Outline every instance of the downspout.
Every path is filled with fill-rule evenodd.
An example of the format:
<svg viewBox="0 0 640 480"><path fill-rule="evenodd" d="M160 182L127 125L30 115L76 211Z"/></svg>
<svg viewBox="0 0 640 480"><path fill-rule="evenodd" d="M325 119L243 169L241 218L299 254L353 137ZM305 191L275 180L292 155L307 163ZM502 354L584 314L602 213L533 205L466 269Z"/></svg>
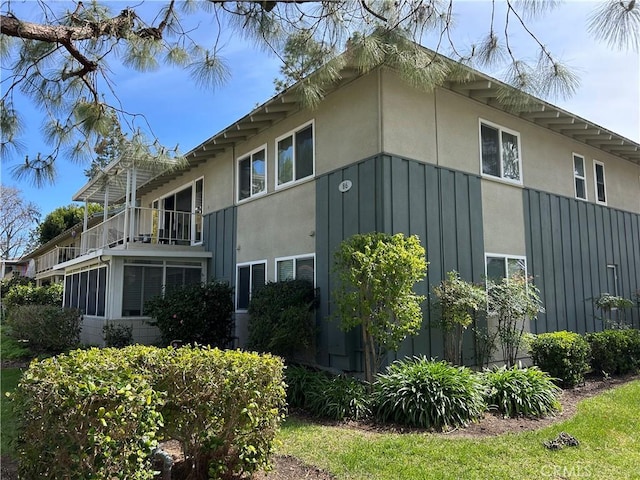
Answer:
<svg viewBox="0 0 640 480"><path fill-rule="evenodd" d="M377 81L378 79L378 103L377 107L378 111L378 152L381 153L384 151L384 146L383 135L384 131L383 114L382 101L383 103L382 82L382 69L380 66L378 69Z"/></svg>

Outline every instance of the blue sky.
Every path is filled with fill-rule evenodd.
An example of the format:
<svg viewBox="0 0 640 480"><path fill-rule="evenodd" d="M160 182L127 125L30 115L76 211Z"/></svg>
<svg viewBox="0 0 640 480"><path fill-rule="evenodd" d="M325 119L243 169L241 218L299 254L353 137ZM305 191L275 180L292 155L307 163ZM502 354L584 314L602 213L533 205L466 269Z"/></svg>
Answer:
<svg viewBox="0 0 640 480"><path fill-rule="evenodd" d="M253 45L236 38L227 44L224 54L231 71L231 79L223 86L213 91L199 90L180 69L163 67L154 72L141 74L114 68L116 75L112 77L121 102L128 111L145 114L159 140L167 146L179 145L181 153L185 153L239 118L274 94L273 79L278 75L279 61L257 49ZM551 103L638 142L640 137L640 61L637 54L614 50L590 38L586 32L586 15L598 4L594 2L570 1L541 21L529 22L529 26L548 48L574 68L581 75L581 87L571 99L548 99ZM58 179L54 186L35 188L26 181L17 182L7 170L19 160L2 158L2 184L19 187L25 197L38 205L43 216L60 206L69 204L73 195L85 184L86 178L82 173L85 166L58 159ZM478 40L487 29L490 3L485 1L462 1L456 4L457 17L456 36L460 45ZM18 105L28 119L27 131L22 140L28 147L27 154L34 156L38 151L47 152L47 147L42 143L39 131L41 120L36 109L25 101ZM521 52L534 56L534 44L522 33L514 33L512 40ZM121 2L110 2L112 9L117 12L127 4ZM38 8L36 3L26 3L22 8ZM65 2L50 2L54 8ZM486 72L498 77L500 72Z"/></svg>

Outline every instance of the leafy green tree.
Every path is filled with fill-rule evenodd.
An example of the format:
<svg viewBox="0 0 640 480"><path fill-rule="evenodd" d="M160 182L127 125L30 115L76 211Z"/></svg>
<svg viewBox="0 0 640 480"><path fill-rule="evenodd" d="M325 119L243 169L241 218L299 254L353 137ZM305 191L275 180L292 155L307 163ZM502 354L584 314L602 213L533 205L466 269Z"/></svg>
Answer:
<svg viewBox="0 0 640 480"><path fill-rule="evenodd" d="M418 332L422 323L421 304L426 297L414 293L414 285L425 278L428 264L425 257L425 252L417 236L392 235L384 233L373 232L365 234L357 234L343 241L335 254L335 271L338 277L338 288L332 293L336 308L335 314L346 331L360 325L364 354L365 381L372 382L388 351L395 351L403 339Z"/></svg>
<svg viewBox="0 0 640 480"><path fill-rule="evenodd" d="M69 205L57 208L47 215L38 227L38 231L39 241L41 245L46 243L72 227L84 221L84 207L76 204ZM90 215L102 211L102 207L98 204L88 204L88 214Z"/></svg>
<svg viewBox="0 0 640 480"><path fill-rule="evenodd" d="M436 306L440 313L440 323L444 336L444 359L454 364L462 364L462 348L464 332L472 322L475 314L486 307L486 293L483 287L463 280L456 271L447 272L447 278L432 289L436 297Z"/></svg>
<svg viewBox="0 0 640 480"><path fill-rule="evenodd" d="M508 367L515 366L519 351L522 344L525 331L525 324L527 320L534 321L539 313L545 312L540 297L539 289L522 274L516 274L508 278L504 278L498 281L488 280L487 289L489 314L495 315L497 322L497 333L498 341L501 347L504 361Z"/></svg>
<svg viewBox="0 0 640 480"><path fill-rule="evenodd" d="M340 79L340 67L347 63L361 72L386 64L395 68L410 83L430 90L456 72L456 65L415 46L430 35L436 37L436 51L446 51L454 61L465 65L506 67L504 80L519 89L540 94L571 94L577 85L577 77L527 27L528 20L550 13L558 2L537 0L507 1L497 7L494 2L486 2L492 17L481 40L469 45L455 45L451 32L455 24L456 8L463 0L373 0L331 1L251 0L234 2L209 0L145 2L111 11L112 2L94 0L85 2L37 2L24 9L19 2L4 1L0 8L0 54L3 60L3 94L0 100L1 154L20 153L24 124L13 92L18 90L28 97L44 112L44 136L52 146L49 153L27 156L15 173L21 175L32 173L37 181L53 180L55 159L60 155L87 160L117 122L129 139L140 134L140 123L151 132L149 123L137 113L128 111L117 96L113 74L128 68L143 73L166 65L187 70L197 86L215 88L228 80L230 75L223 56L223 47L238 36L255 40L257 48L274 54L283 60L281 88L319 67L317 74L305 80L297 91L312 105L322 97L327 85ZM634 0L606 1L594 12L587 28L593 35L615 47L638 49L640 41L640 5ZM522 35L530 39L538 54L517 52L509 37ZM159 154L153 134L139 144L151 156ZM347 54L333 60L335 53L346 50ZM197 30L207 32L206 38L196 35Z"/></svg>

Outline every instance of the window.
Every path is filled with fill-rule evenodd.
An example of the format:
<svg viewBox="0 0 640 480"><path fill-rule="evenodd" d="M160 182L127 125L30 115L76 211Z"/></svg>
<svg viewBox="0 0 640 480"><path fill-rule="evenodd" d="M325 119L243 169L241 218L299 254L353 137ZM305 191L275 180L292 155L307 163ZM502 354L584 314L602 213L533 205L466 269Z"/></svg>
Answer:
<svg viewBox="0 0 640 480"><path fill-rule="evenodd" d="M165 289L200 283L202 276L202 267L200 263L193 262L182 264L176 264L166 261L140 261L125 264L124 269L122 305L122 317L137 316L144 316L144 304L152 298L161 295Z"/></svg>
<svg viewBox="0 0 640 480"><path fill-rule="evenodd" d="M251 296L258 288L266 283L266 261L238 265L237 269L236 288L236 310L247 310Z"/></svg>
<svg viewBox="0 0 640 480"><path fill-rule="evenodd" d="M310 123L293 133L280 138L276 140L277 160L277 187L314 175L314 153L313 130L313 123Z"/></svg>
<svg viewBox="0 0 640 480"><path fill-rule="evenodd" d="M152 214L140 217L139 234L144 236L149 234L160 243L187 245L198 244L202 242L203 204L203 178L200 178L163 197L155 200L151 203Z"/></svg>
<svg viewBox="0 0 640 480"><path fill-rule="evenodd" d="M276 263L277 281L283 281L297 279L302 279L307 280L315 284L315 275L314 266L315 260L313 255L303 255L303 256L276 258Z"/></svg>
<svg viewBox="0 0 640 480"><path fill-rule="evenodd" d="M266 192L266 148L261 148L238 160L238 199L243 200L262 193Z"/></svg>
<svg viewBox="0 0 640 480"><path fill-rule="evenodd" d="M584 157L577 154L573 154L574 183L575 189L575 197L578 199L587 200L586 183L584 161Z"/></svg>
<svg viewBox="0 0 640 480"><path fill-rule="evenodd" d="M613 264L607 264L607 292L614 296L619 296L618 289L618 285L617 266Z"/></svg>
<svg viewBox="0 0 640 480"><path fill-rule="evenodd" d="M604 168L604 164L600 162L594 160L594 176L595 186L596 202L599 203L606 204L607 200L606 199L605 176Z"/></svg>
<svg viewBox="0 0 640 480"><path fill-rule="evenodd" d="M84 315L98 316L103 317L105 312L106 279L107 267L101 267L73 273L65 276L64 294L63 307L77 308L82 311Z"/></svg>
<svg viewBox="0 0 640 480"><path fill-rule="evenodd" d="M526 258L522 256L512 256L497 254L485 254L485 260L486 276L487 280L497 281L505 278L509 278L517 274L520 274L526 276L527 272L526 267Z"/></svg>
<svg viewBox="0 0 640 480"><path fill-rule="evenodd" d="M519 133L505 129L501 127L481 121L480 128L482 174L500 178L514 182L521 183L521 163L519 142Z"/></svg>

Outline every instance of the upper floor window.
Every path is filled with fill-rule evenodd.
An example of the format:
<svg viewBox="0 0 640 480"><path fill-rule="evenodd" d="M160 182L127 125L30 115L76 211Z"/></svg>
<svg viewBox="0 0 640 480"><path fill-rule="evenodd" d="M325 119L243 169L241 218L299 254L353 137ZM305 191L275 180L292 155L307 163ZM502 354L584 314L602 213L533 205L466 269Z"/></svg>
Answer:
<svg viewBox="0 0 640 480"><path fill-rule="evenodd" d="M521 175L520 140L519 133L504 128L481 120L480 129L482 172L485 175L492 176L514 182L521 183Z"/></svg>
<svg viewBox="0 0 640 480"><path fill-rule="evenodd" d="M236 290L236 310L247 310L252 294L261 286L265 285L266 281L266 261L259 262L255 262L243 264L239 264L237 267Z"/></svg>
<svg viewBox="0 0 640 480"><path fill-rule="evenodd" d="M276 258L277 281L282 281L298 279L302 279L307 280L315 284L315 280L314 265L315 261L313 255L301 255L303 256Z"/></svg>
<svg viewBox="0 0 640 480"><path fill-rule="evenodd" d="M578 199L587 200L586 183L585 169L584 162L584 157L577 154L573 154L574 185L575 187L575 197Z"/></svg>
<svg viewBox="0 0 640 480"><path fill-rule="evenodd" d="M594 176L595 186L596 202L599 203L606 204L607 200L606 198L605 177L604 164L600 162L594 160Z"/></svg>
<svg viewBox="0 0 640 480"><path fill-rule="evenodd" d="M276 162L277 174L277 186L285 185L313 175L314 173L314 152L313 129L313 123L310 123L292 133L286 135L277 139L276 144L277 158Z"/></svg>
<svg viewBox="0 0 640 480"><path fill-rule="evenodd" d="M261 148L238 160L238 199L243 200L262 193L266 192L266 147Z"/></svg>

